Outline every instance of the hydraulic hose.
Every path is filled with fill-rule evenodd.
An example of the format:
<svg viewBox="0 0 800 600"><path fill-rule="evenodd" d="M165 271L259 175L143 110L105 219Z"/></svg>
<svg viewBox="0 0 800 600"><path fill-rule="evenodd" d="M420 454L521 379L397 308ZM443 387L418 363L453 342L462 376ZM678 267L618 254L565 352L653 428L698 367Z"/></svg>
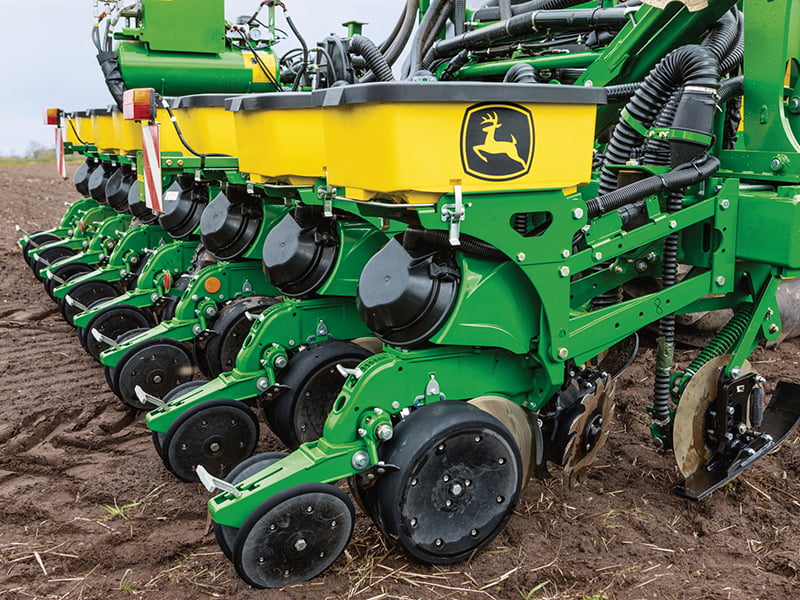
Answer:
<svg viewBox="0 0 800 600"><path fill-rule="evenodd" d="M432 0L427 11L419 24L415 35L413 39L408 64L408 72L413 73L421 68L424 49L424 41L427 37L433 25L442 12L447 13L450 7L450 0Z"/></svg>
<svg viewBox="0 0 800 600"><path fill-rule="evenodd" d="M597 217L665 190L674 191L705 181L719 169L720 163L719 159L712 156L704 155L687 163L681 165L662 175L655 175L632 183L608 193L596 197L587 201L587 214L590 219Z"/></svg>
<svg viewBox="0 0 800 600"><path fill-rule="evenodd" d="M600 28L620 28L628 22L630 8L609 8L558 10L536 10L517 15L509 19L444 40L437 41L425 55L423 64L426 68L437 59L450 56L465 48L471 50L482 49L502 40L509 40L541 30L564 31L577 31Z"/></svg>
<svg viewBox="0 0 800 600"><path fill-rule="evenodd" d="M367 65L378 80L385 82L395 80L392 71L386 60L375 45L369 38L356 34L350 40L349 49L351 53L361 56L365 59Z"/></svg>
<svg viewBox="0 0 800 600"><path fill-rule="evenodd" d="M601 169L599 192L606 195L617 187L617 173L605 165L612 164L626 164L633 149L641 145L644 136L634 126L635 122L645 129L650 127L674 91L682 86L683 92L671 127L676 130L707 134L712 130L715 106L714 97L719 86L719 63L710 50L697 45L686 45L673 50L656 65L627 104L607 145L605 162ZM676 165L690 160L705 149L700 144L686 140L670 139L672 153L671 164Z"/></svg>
<svg viewBox="0 0 800 600"><path fill-rule="evenodd" d="M741 117L741 97L744 93L743 86L743 76L738 76L724 81L720 86L718 106L725 106L726 115L723 130L723 138L722 149L734 149L738 135L738 127Z"/></svg>
<svg viewBox="0 0 800 600"><path fill-rule="evenodd" d="M308 53L309 55L307 44L304 38L301 34L290 16L287 12L284 5L284 16L289 26L301 45L303 57L303 63L295 78L292 88L294 92L299 86L308 69Z"/></svg>
<svg viewBox="0 0 800 600"><path fill-rule="evenodd" d="M477 238L462 233L459 238L460 244L457 248L457 250L474 257L492 260L506 260L508 257L501 251L494 246ZM449 242L449 232L440 230L408 228L404 234L404 241L413 244L417 242L421 242L439 247L453 248Z"/></svg>
<svg viewBox="0 0 800 600"><path fill-rule="evenodd" d="M552 10L569 8L576 5L584 3L583 0L533 0L525 2L512 3L511 10L511 16L515 16L520 14L538 10ZM501 19L501 12L499 6L493 7L486 7L478 9L472 16L474 21L497 21Z"/></svg>
<svg viewBox="0 0 800 600"><path fill-rule="evenodd" d="M636 82L632 83L627 83L610 86L606 86L605 89L607 93L607 100L608 104L613 104L629 100L641 86L641 82Z"/></svg>

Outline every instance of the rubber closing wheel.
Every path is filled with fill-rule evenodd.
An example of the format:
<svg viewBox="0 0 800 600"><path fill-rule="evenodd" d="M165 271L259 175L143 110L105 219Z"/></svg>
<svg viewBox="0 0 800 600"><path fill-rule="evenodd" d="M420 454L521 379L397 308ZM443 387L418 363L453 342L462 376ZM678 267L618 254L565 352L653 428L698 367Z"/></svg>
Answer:
<svg viewBox="0 0 800 600"><path fill-rule="evenodd" d="M269 307L277 303L276 299L264 296L254 296L228 303L220 311L212 327L216 333L203 348L196 348L196 353L198 364L203 372L212 379L222 373L233 370L237 356L251 327L252 323L247 317L248 313L259 314Z"/></svg>
<svg viewBox="0 0 800 600"><path fill-rule="evenodd" d="M166 433L162 441L162 459L166 467L179 478L185 481L199 481L195 471L197 465L203 465L209 473L217 477L224 477L235 466L254 452L259 436L259 425L255 414L243 403L227 399L218 399L204 402L194 406L178 417Z"/></svg>
<svg viewBox="0 0 800 600"><path fill-rule="evenodd" d="M209 382L206 380L192 380L179 385L168 392L161 400L166 403L188 394L195 389ZM162 456L162 445L163 439L166 434L158 431L152 431L152 440L156 451L160 458Z"/></svg>
<svg viewBox="0 0 800 600"><path fill-rule="evenodd" d="M398 424L393 439L382 446L381 458L384 462L398 466L399 470L386 475L361 497L370 507L369 513L387 536L394 539L407 554L424 562L442 564L463 560L492 541L505 525L516 505L522 483L522 460L512 434L493 416L471 405L456 401L443 401L420 408Z"/></svg>
<svg viewBox="0 0 800 600"><path fill-rule="evenodd" d="M39 271L44 268L66 258L76 255L78 251L57 244L42 249L39 253L32 258L32 267L35 275L38 280L43 282L44 280ZM35 260L40 257L42 261Z"/></svg>
<svg viewBox="0 0 800 600"><path fill-rule="evenodd" d="M352 342L338 341L328 341L310 345L292 357L287 367L278 377L278 383L288 388L273 400L263 404L264 417L272 430L291 450L306 442L317 440L322 434L324 424L340 391L345 379L336 367L354 368L371 354L368 350Z"/></svg>
<svg viewBox="0 0 800 600"><path fill-rule="evenodd" d="M98 361L101 353L109 348L108 344L97 340L91 332L94 329L108 338L116 340L122 335L132 330L139 329L149 329L154 324L151 316L142 309L134 306L111 306L97 312L88 322L83 337L83 345L88 354ZM106 301L106 298L98 301Z"/></svg>
<svg viewBox="0 0 800 600"><path fill-rule="evenodd" d="M236 485L265 469L289 454L284 452L266 452L248 458L238 464L225 478L226 482ZM219 546L223 553L229 560L233 560L233 545L240 529L213 522L213 530Z"/></svg>
<svg viewBox="0 0 800 600"><path fill-rule="evenodd" d="M158 337L138 344L128 350L121 358L114 372L114 387L122 401L129 406L141 410L150 410L153 405L141 403L135 392L135 388L139 385L146 393L162 399L171 389L191 379L193 374L192 358L181 343L167 337Z"/></svg>
<svg viewBox="0 0 800 600"><path fill-rule="evenodd" d="M33 269L34 267L32 260L29 254L30 251L39 247L45 244L59 241L63 238L51 233L41 232L33 232L28 238L29 242L21 247L22 255L26 263Z"/></svg>
<svg viewBox="0 0 800 600"><path fill-rule="evenodd" d="M62 300L57 299L54 294L54 290L62 284L59 280L68 281L78 276L95 270L92 266L81 262L74 262L57 266L52 269L52 273L60 279L52 278L44 280L44 287L46 292L50 298L60 304Z"/></svg>
<svg viewBox="0 0 800 600"><path fill-rule="evenodd" d="M114 394L119 396L118 388L117 390L115 380L116 367L104 366L104 375L107 383ZM118 343L122 343L149 329L150 328L136 328L138 329L131 330L117 337L116 340Z"/></svg>
<svg viewBox="0 0 800 600"><path fill-rule="evenodd" d="M249 584L258 588L276 588L311 579L329 567L343 551L352 535L354 520L354 510L349 498L337 488L329 484L312 483L293 486L274 495L259 506L244 522L234 544L233 561L238 574Z"/></svg>
<svg viewBox="0 0 800 600"><path fill-rule="evenodd" d="M75 286L69 291L68 296L80 305L88 307L94 302L101 299L107 299L117 297L120 293L113 284L99 279L91 279ZM65 300L59 302L59 307L64 318L70 325L74 325L74 317L83 311L79 307L71 305Z"/></svg>

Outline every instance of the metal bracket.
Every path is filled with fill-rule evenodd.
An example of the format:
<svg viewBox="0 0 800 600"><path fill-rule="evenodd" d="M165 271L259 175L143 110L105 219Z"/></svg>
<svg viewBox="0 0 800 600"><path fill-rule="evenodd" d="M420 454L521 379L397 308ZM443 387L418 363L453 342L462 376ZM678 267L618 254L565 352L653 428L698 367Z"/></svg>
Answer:
<svg viewBox="0 0 800 600"><path fill-rule="evenodd" d="M51 271L47 273L48 279L55 281L60 285L66 284L66 280L57 275Z"/></svg>
<svg viewBox="0 0 800 600"><path fill-rule="evenodd" d="M333 217L333 213L332 202L337 192L337 188L327 185L318 187L317 196L323 201L323 215L328 218Z"/></svg>
<svg viewBox="0 0 800 600"><path fill-rule="evenodd" d="M262 314L255 314L248 311L249 312L245 312L245 316L250 322L256 321L260 322L264 320L265 316Z"/></svg>
<svg viewBox="0 0 800 600"><path fill-rule="evenodd" d="M337 371L345 378L352 375L355 379L359 379L363 375L363 371L357 367L351 369L343 367L341 364L337 364L336 367Z"/></svg>
<svg viewBox="0 0 800 600"><path fill-rule="evenodd" d="M165 402L159 398L149 394L142 389L139 385L136 385L134 389L135 394L139 401L145 404L152 404L159 408L165 406Z"/></svg>
<svg viewBox="0 0 800 600"><path fill-rule="evenodd" d="M72 307L76 308L82 312L86 312L88 309L88 307L80 302L74 299L68 294L64 298L67 304Z"/></svg>
<svg viewBox="0 0 800 600"><path fill-rule="evenodd" d="M196 473L200 481L209 492L213 492L218 489L231 494L237 498L242 496L242 492L233 485L228 482L214 476L207 471L203 465L198 465L195 470Z"/></svg>
<svg viewBox="0 0 800 600"><path fill-rule="evenodd" d="M98 331L94 327L91 332L93 337L99 342L107 343L111 348L117 349L121 346L116 341L104 335Z"/></svg>
<svg viewBox="0 0 800 600"><path fill-rule="evenodd" d="M463 203L462 190L461 185L454 185L454 193L455 203L441 206L441 221L450 223L449 232L449 245L456 246L460 245L460 223L465 219L465 208Z"/></svg>

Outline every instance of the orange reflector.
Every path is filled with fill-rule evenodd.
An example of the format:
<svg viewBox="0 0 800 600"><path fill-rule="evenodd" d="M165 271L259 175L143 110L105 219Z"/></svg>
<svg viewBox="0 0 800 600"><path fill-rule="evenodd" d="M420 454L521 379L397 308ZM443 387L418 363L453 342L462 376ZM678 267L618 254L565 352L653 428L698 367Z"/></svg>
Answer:
<svg viewBox="0 0 800 600"><path fill-rule="evenodd" d="M218 278L214 277L209 277L204 283L204 287L207 292L213 294L218 292L221 288L221 282Z"/></svg>
<svg viewBox="0 0 800 600"><path fill-rule="evenodd" d="M164 292L168 292L171 287L172 282L172 278L171 273L167 272L165 272L163 276L163 282Z"/></svg>
<svg viewBox="0 0 800 600"><path fill-rule="evenodd" d="M44 123L47 125L60 125L60 119L61 113L60 109L56 108L46 108L44 112Z"/></svg>
<svg viewBox="0 0 800 600"><path fill-rule="evenodd" d="M127 90L123 93L123 117L127 120L154 120L156 115L156 97L155 90L151 88L136 88Z"/></svg>

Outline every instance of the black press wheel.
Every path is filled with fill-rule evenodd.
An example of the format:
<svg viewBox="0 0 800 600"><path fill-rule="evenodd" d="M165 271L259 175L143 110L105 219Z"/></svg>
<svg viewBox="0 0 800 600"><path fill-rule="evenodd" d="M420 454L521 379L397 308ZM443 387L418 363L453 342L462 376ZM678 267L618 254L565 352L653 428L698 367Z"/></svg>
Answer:
<svg viewBox="0 0 800 600"><path fill-rule="evenodd" d="M251 513L241 527L233 548L233 562L240 577L253 586L259 588L276 588L311 579L329 567L343 551L352 535L354 520L354 511L351 501L341 490L329 484L310 483L293 486L272 496Z"/></svg>
<svg viewBox="0 0 800 600"><path fill-rule="evenodd" d="M82 344L87 353L99 362L100 354L110 347L104 342L98 341L91 332L94 329L110 339L116 340L123 334L135 329L148 329L154 325L154 321L149 313L142 309L134 306L117 305L108 307L97 312L88 322L84 332L81 336ZM100 301L109 299L105 298Z"/></svg>
<svg viewBox="0 0 800 600"><path fill-rule="evenodd" d="M333 340L312 344L292 357L287 367L278 377L278 383L288 388L273 400L263 405L265 419L274 433L291 449L295 449L303 443L316 440L322 435L324 423L340 391L345 379L336 367L353 368L372 354L367 350L351 342Z"/></svg>
<svg viewBox="0 0 800 600"><path fill-rule="evenodd" d="M203 402L192 407L177 418L161 440L162 446L161 456L166 467L179 478L185 481L199 481L195 470L198 465L203 465L210 474L222 478L235 466L254 452L259 436L259 425L255 414L244 403L226 399L217 399Z"/></svg>
<svg viewBox="0 0 800 600"><path fill-rule="evenodd" d="M196 355L199 366L205 375L213 378L222 373L233 370L237 356L250 329L252 323L247 317L247 313L259 314L269 307L277 303L276 299L264 296L252 296L228 303L220 311L212 327L216 333L203 348L196 347Z"/></svg>
<svg viewBox="0 0 800 600"><path fill-rule="evenodd" d="M141 403L136 394L135 389L138 385L145 392L161 399L172 389L180 384L192 379L193 371L192 358L182 343L168 337L157 337L135 345L123 355L114 371L114 384L113 388L122 401L129 406L141 410L149 410L153 408L152 404Z"/></svg>
<svg viewBox="0 0 800 600"><path fill-rule="evenodd" d="M266 452L248 458L241 462L235 467L230 472L224 479L229 483L236 485L256 474L288 455L286 452ZM239 529L214 522L213 527L214 534L219 546L223 553L229 560L233 560L233 546Z"/></svg>
<svg viewBox="0 0 800 600"><path fill-rule="evenodd" d="M38 231L33 233L29 237L29 242L22 247L22 255L27 264L33 269L33 264L28 252L45 244L56 242L61 240L62 238L54 234L45 232Z"/></svg>
<svg viewBox="0 0 800 600"><path fill-rule="evenodd" d="M59 279L49 278L44 281L44 288L49 297L60 304L61 301L56 298L53 291L62 284L60 280L68 281L81 275L95 270L94 267L82 262L72 262L57 266L52 269L52 273Z"/></svg>
<svg viewBox="0 0 800 600"><path fill-rule="evenodd" d="M82 347L86 350L87 348L87 344L86 335L88 331L85 327L76 327L76 334L79 341ZM108 300L104 298L103 299L99 299L91 303L87 308L89 309L93 309Z"/></svg>
<svg viewBox="0 0 800 600"><path fill-rule="evenodd" d="M116 367L111 367L104 364L104 375L107 383L114 394L119 396L119 392L115 387L115 379ZM116 338L117 343L121 343L130 339L149 329L150 328L138 328L122 334Z"/></svg>
<svg viewBox="0 0 800 600"><path fill-rule="evenodd" d="M88 307L97 300L113 298L119 295L118 289L112 283L97 279L91 279L73 286L67 295L79 305L75 306L72 305L64 299L59 301L59 307L62 315L68 324L73 325L75 316L84 311L79 306Z"/></svg>
<svg viewBox="0 0 800 600"><path fill-rule="evenodd" d="M383 445L381 458L387 463L397 465L400 470L384 475L362 498L379 527L410 556L427 563L444 564L463 560L492 541L505 525L514 510L522 484L522 461L513 436L495 417L471 405L456 401L444 401L422 407L398 424L392 440Z"/></svg>
<svg viewBox="0 0 800 600"><path fill-rule="evenodd" d="M39 281L45 281L39 272L40 270L54 264L63 259L76 255L77 251L62 245L54 244L43 249L31 258L31 264L34 274ZM41 258L41 260L36 259Z"/></svg>
<svg viewBox="0 0 800 600"><path fill-rule="evenodd" d="M185 395L208 382L208 380L192 380L181 384L169 391L161 400L166 403ZM152 431L152 440L156 451L160 458L162 455L162 443L163 439L166 434L158 431Z"/></svg>

